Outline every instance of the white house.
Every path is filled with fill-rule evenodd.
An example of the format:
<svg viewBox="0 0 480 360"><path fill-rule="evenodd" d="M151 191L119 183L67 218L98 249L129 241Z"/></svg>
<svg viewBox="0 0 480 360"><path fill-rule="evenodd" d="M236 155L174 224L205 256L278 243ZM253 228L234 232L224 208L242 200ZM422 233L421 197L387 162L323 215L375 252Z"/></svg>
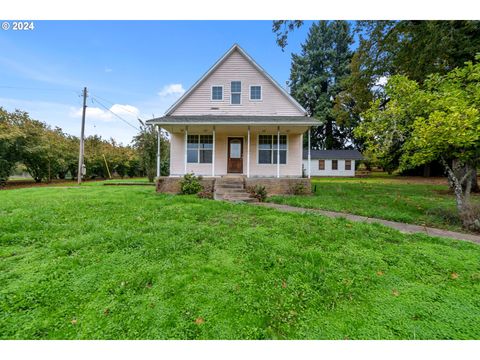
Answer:
<svg viewBox="0 0 480 360"><path fill-rule="evenodd" d="M151 125L155 125L166 130L170 135L170 177L179 177L189 173L212 177L219 177L232 174L242 175L246 178L301 178L302 171L303 135L309 136L311 126L318 125L317 120L307 116L307 111L239 46L235 44L177 101L167 110L164 116L146 121Z"/></svg>
<svg viewBox="0 0 480 360"><path fill-rule="evenodd" d="M356 150L310 150L310 165L309 167L308 154L308 150L305 150L303 156L303 162L304 172L307 173L310 171L311 176L348 177L355 177L355 162L359 160L363 160L362 154Z"/></svg>

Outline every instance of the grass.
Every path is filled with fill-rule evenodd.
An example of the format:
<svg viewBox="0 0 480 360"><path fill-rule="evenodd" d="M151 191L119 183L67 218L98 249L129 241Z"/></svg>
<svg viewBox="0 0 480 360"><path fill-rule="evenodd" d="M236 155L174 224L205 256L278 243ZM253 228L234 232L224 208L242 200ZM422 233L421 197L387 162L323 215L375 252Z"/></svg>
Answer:
<svg viewBox="0 0 480 360"><path fill-rule="evenodd" d="M375 177L371 178L334 178L312 179L312 186L314 190L314 196L276 196L269 198L269 201L294 206L343 212L395 221L460 231L462 231L461 222L458 217L453 194L449 193L447 185L423 183L412 183L393 177ZM480 196L472 194L472 201L480 205Z"/></svg>
<svg viewBox="0 0 480 360"><path fill-rule="evenodd" d="M151 187L91 186L18 189L0 192L0 339L376 339L478 339L480 335L480 246L471 243L416 235L405 235L377 224L363 224L313 215L277 212L271 209L199 199L193 196L156 195Z"/></svg>

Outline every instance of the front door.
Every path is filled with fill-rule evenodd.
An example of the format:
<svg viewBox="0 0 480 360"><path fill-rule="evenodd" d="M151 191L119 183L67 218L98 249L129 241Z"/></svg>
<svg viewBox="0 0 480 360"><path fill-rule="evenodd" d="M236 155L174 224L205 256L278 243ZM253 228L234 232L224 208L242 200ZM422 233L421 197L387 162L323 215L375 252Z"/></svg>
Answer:
<svg viewBox="0 0 480 360"><path fill-rule="evenodd" d="M228 158L227 173L243 173L243 138L232 137L228 139Z"/></svg>

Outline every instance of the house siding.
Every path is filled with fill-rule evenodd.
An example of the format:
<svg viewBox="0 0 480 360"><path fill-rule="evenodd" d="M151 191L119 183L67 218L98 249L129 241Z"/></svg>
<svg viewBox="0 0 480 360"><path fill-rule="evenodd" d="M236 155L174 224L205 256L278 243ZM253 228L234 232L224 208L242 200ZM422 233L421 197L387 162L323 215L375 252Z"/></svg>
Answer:
<svg viewBox="0 0 480 360"><path fill-rule="evenodd" d="M175 116L202 115L235 115L272 116L276 115L289 116L301 116L305 114L295 105L266 77L251 64L241 53L236 50L211 74L190 94L183 100L171 114ZM231 86L231 81L241 81L241 105L235 105L230 104L231 98L230 94ZM250 85L262 85L262 101L250 100ZM211 100L211 87L215 85L219 85L223 86L223 101Z"/></svg>
<svg viewBox="0 0 480 360"><path fill-rule="evenodd" d="M338 170L332 170L332 160L328 159L325 159L325 170L319 170L319 159L311 159L311 176L316 176L339 177L355 177L355 160L351 160L351 170L345 170L345 160L338 160ZM309 173L308 172L308 160L303 160L303 165L305 170L305 174Z"/></svg>

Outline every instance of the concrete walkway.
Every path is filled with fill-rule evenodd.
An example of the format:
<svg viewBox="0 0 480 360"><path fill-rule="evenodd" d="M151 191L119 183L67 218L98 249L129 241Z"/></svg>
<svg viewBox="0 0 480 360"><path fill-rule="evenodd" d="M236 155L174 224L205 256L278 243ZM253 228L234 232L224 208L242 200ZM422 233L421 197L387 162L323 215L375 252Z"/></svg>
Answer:
<svg viewBox="0 0 480 360"><path fill-rule="evenodd" d="M397 230L403 233L422 233L431 236L441 237L474 242L480 244L480 236L470 234L462 233L416 225L368 217L345 213L328 211L316 209L311 209L291 206L287 205L271 203L253 203L256 205L267 207L287 212L308 213L314 213L326 216L332 218L345 218L345 219L357 222L378 223Z"/></svg>

